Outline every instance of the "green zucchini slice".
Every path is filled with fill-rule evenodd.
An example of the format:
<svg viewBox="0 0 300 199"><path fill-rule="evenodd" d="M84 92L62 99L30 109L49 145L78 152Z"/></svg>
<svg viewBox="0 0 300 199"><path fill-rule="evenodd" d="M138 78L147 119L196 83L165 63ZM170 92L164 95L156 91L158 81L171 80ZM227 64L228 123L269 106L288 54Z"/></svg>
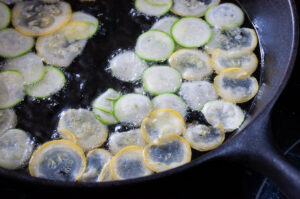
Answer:
<svg viewBox="0 0 300 199"><path fill-rule="evenodd" d="M205 15L205 18L208 23L213 26L217 28L224 29L230 29L234 27L240 27L244 22L244 14L242 10L237 6L235 4L229 3L223 3L218 6L209 8Z"/></svg>
<svg viewBox="0 0 300 199"><path fill-rule="evenodd" d="M173 1L171 0L161 0L162 4L158 3L154 3L154 0L135 0L135 8L140 12L147 15L152 16L161 16L167 13L171 8L173 4ZM158 5L159 4L161 5Z"/></svg>
<svg viewBox="0 0 300 199"><path fill-rule="evenodd" d="M199 18L191 17L186 17L181 19L174 23L171 30L172 37L173 37L176 43L183 47L188 48L195 48L200 47L206 44L210 41L212 35L212 31L208 24L203 20Z"/></svg>
<svg viewBox="0 0 300 199"><path fill-rule="evenodd" d="M20 56L27 53L27 52L31 50L34 45L34 38L23 35L14 29L10 28L8 28L0 31L0 57L8 58L12 58Z"/></svg>
<svg viewBox="0 0 300 199"><path fill-rule="evenodd" d="M128 95L123 95L114 105L114 115L117 120L121 122L126 123L132 124L136 126L140 125L144 118L150 114L153 109L153 106L149 98L143 95L137 94L126 94Z"/></svg>
<svg viewBox="0 0 300 199"><path fill-rule="evenodd" d="M11 18L11 12L8 6L1 2L0 3L0 20L1 18L0 23L0 30L5 28L10 24Z"/></svg>
<svg viewBox="0 0 300 199"><path fill-rule="evenodd" d="M43 79L37 83L35 84L29 85L25 87L26 94L33 97L38 98L46 98L60 91L64 86L66 82L65 76L64 75L62 71L55 67L51 66L46 66L45 69L46 73Z"/></svg>
<svg viewBox="0 0 300 199"><path fill-rule="evenodd" d="M214 101L210 101L206 103L201 111L206 119L208 123L215 127L217 127L220 125L223 127L225 132L231 132L237 129L243 122L245 118L245 115L241 108L235 104L221 100L216 100Z"/></svg>
<svg viewBox="0 0 300 199"><path fill-rule="evenodd" d="M174 0L174 4L171 10L171 11L177 15L181 16L185 16L200 17L204 16L204 15L208 8L209 7L218 5L220 2L220 0Z"/></svg>
<svg viewBox="0 0 300 199"><path fill-rule="evenodd" d="M173 93L177 92L180 88L182 81L181 74L175 69L171 67L167 66L153 66L145 70L145 71L143 75L143 85L145 90L150 93L154 95L158 95L164 93Z"/></svg>
<svg viewBox="0 0 300 199"><path fill-rule="evenodd" d="M135 49L135 53L142 59L146 60L147 61L163 61L167 60L174 50L175 48L175 44L173 40L167 33L157 30L151 30L146 32L139 36L136 45Z"/></svg>
<svg viewBox="0 0 300 199"><path fill-rule="evenodd" d="M46 71L45 70L42 60L40 57L33 53L29 53L20 57L7 60L4 66L3 67L4 70L16 70L22 73L22 74L24 78L24 84L27 85L36 83L41 80L44 76Z"/></svg>
<svg viewBox="0 0 300 199"><path fill-rule="evenodd" d="M10 108L18 104L23 100L25 95L24 88L24 81L23 77L21 73L17 71L3 71L1 72L0 73L0 109L5 109Z"/></svg>
<svg viewBox="0 0 300 199"><path fill-rule="evenodd" d="M218 96L213 85L213 84L210 83L206 81L194 81L190 82L184 82L182 85L179 93L185 101L190 108L195 111L200 111L205 103L209 101L218 99Z"/></svg>

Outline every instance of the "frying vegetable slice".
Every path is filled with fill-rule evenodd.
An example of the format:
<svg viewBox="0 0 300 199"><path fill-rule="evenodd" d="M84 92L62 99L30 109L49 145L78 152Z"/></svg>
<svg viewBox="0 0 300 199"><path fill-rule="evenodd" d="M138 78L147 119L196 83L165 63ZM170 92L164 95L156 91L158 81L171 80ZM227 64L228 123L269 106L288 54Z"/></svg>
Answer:
<svg viewBox="0 0 300 199"><path fill-rule="evenodd" d="M213 85L213 84L210 83L206 81L194 81L192 82L185 82L183 83L179 93L186 102L189 107L193 110L196 111L200 111L205 103L209 101L218 99L218 96Z"/></svg>
<svg viewBox="0 0 300 199"><path fill-rule="evenodd" d="M172 38L166 33L159 30L151 30L146 32L139 36L135 47L135 53L142 59L149 61L162 61L167 60L174 50L175 48L175 44Z"/></svg>
<svg viewBox="0 0 300 199"><path fill-rule="evenodd" d="M257 36L254 30L249 28L233 28L227 31L222 31L218 29L213 29L213 33L211 41L205 46L205 51L206 49L208 53L212 54L214 50L219 49L225 50L228 51L253 51L256 47L258 42L257 40Z"/></svg>
<svg viewBox="0 0 300 199"><path fill-rule="evenodd" d="M117 100L120 96L120 93L111 88L110 88L105 91L105 92L100 95L93 101L92 106L94 108L96 108L103 111L104 112L108 113L112 113L113 111L113 102Z"/></svg>
<svg viewBox="0 0 300 199"><path fill-rule="evenodd" d="M33 150L33 142L28 134L22 130L16 129L11 129L7 131L1 136L0 137L0 167L11 170L13 170L26 166L27 163L30 158L31 155Z"/></svg>
<svg viewBox="0 0 300 199"><path fill-rule="evenodd" d="M25 89L27 95L37 98L46 98L58 92L64 87L66 80L64 75L62 71L55 67L51 66L45 66L45 68L46 74L45 74L43 79L38 82L38 83L26 86Z"/></svg>
<svg viewBox="0 0 300 199"><path fill-rule="evenodd" d="M66 129L60 129L56 130L59 132L60 139L61 138L65 140L68 140L76 144L77 144L77 139L75 135L73 133Z"/></svg>
<svg viewBox="0 0 300 199"><path fill-rule="evenodd" d="M110 162L108 162L103 168L97 181L99 182L112 181L113 181L113 178L110 171Z"/></svg>
<svg viewBox="0 0 300 199"><path fill-rule="evenodd" d="M143 156L143 149L137 146L130 146L123 149L116 154L112 159L110 163L110 171L112 176L114 180L122 180L127 179L136 178L149 175L153 173L150 169L148 169L144 161Z"/></svg>
<svg viewBox="0 0 300 199"><path fill-rule="evenodd" d="M130 51L126 51L124 52L119 54L113 58L110 62L109 67L112 72L113 76L122 81L129 82L133 82L141 79L142 77L143 71L148 67L147 63L143 60L140 59L134 52Z"/></svg>
<svg viewBox="0 0 300 199"><path fill-rule="evenodd" d="M58 129L65 129L73 133L77 139L77 143L84 151L88 151L97 147L100 147L106 140L108 135L108 131L107 127L97 120L94 116L93 112L83 109L70 109L63 113L59 121L58 125Z"/></svg>
<svg viewBox="0 0 300 199"><path fill-rule="evenodd" d="M77 145L69 141L65 140L56 140L50 141L45 143L38 148L33 154L30 161L29 165L29 169L30 175L36 177L49 179L53 180L68 181L76 181L80 179L85 170L86 166L86 159L84 153L81 148Z"/></svg>
<svg viewBox="0 0 300 199"><path fill-rule="evenodd" d="M0 136L2 135L8 130L16 127L17 123L17 117L13 109L3 109L5 110L0 110Z"/></svg>
<svg viewBox="0 0 300 199"><path fill-rule="evenodd" d="M16 105L21 102L24 98L25 95L24 90L24 84L23 86L24 81L23 77L21 73L17 71L4 71L0 72L0 109L5 109L10 108Z"/></svg>
<svg viewBox="0 0 300 199"><path fill-rule="evenodd" d="M153 0L135 0L135 8L140 12L150 16L161 16L167 13L171 8L173 4L173 1L171 0L165 0L159 1L162 3L154 3ZM161 5L158 5L159 4Z"/></svg>
<svg viewBox="0 0 300 199"><path fill-rule="evenodd" d="M157 140L157 141L146 146L144 150L144 157L146 165L152 170L156 172L160 172L174 168L182 165L187 163L191 161L191 148L189 144L185 139L181 137L176 134L169 134Z"/></svg>
<svg viewBox="0 0 300 199"><path fill-rule="evenodd" d="M172 36L176 42L178 44L183 47L188 48L195 48L200 47L204 45L210 41L212 35L212 31L208 24L203 20L199 18L191 17L186 17L181 19L174 23L172 27L171 32Z"/></svg>
<svg viewBox="0 0 300 199"><path fill-rule="evenodd" d="M31 37L25 36L13 29L9 28L0 31L0 57L8 58L12 58L20 56L27 53L27 52L31 50L34 44L34 39Z"/></svg>
<svg viewBox="0 0 300 199"><path fill-rule="evenodd" d="M120 93L115 91L115 90L111 88L99 96L95 99L92 105L93 107L93 112L95 113L95 117L101 122L104 124L108 125L115 124L118 122L113 115L113 103L120 97Z"/></svg>
<svg viewBox="0 0 300 199"><path fill-rule="evenodd" d="M168 16L164 17L155 22L151 28L151 29L160 30L171 35L171 28L174 23L178 20L178 18L174 16Z"/></svg>
<svg viewBox="0 0 300 199"><path fill-rule="evenodd" d="M108 113L102 110L97 108L93 108L93 112L95 113L95 118L99 120L102 123L106 125L110 125L117 124L118 122L118 121L113 114L114 113Z"/></svg>
<svg viewBox="0 0 300 199"><path fill-rule="evenodd" d="M212 150L216 148L222 144L225 138L224 129L220 126L219 128L211 127L199 124L200 125L191 125L189 126L184 134L184 138L188 141L193 149L200 151L207 151Z"/></svg>
<svg viewBox="0 0 300 199"><path fill-rule="evenodd" d="M154 111L147 117L144 119L141 125L142 135L145 140L149 143L155 142L155 140L169 134L173 134L182 135L185 130L185 122L181 115L172 109L163 108Z"/></svg>
<svg viewBox="0 0 300 199"><path fill-rule="evenodd" d="M229 3L223 3L218 6L209 8L210 9L206 12L205 17L206 21L211 25L217 28L224 29L230 29L234 27L238 27L242 25L244 22L244 14L242 10L237 6L235 4Z"/></svg>
<svg viewBox="0 0 300 199"><path fill-rule="evenodd" d="M107 150L103 149L97 149L90 151L87 155L87 166L85 171L80 180L80 181L87 182L96 182L98 179L105 165L109 162L112 157L112 155Z"/></svg>
<svg viewBox="0 0 300 199"><path fill-rule="evenodd" d="M180 49L173 53L169 60L170 65L175 68L179 71L181 72L183 79L190 80L202 80L207 77L211 75L213 72L210 62L209 63L210 58L208 54L199 50L185 49Z"/></svg>
<svg viewBox="0 0 300 199"><path fill-rule="evenodd" d="M114 105L114 115L117 120L121 122L132 124L136 126L140 124L144 118L150 114L153 108L153 106L149 98L145 96L138 94L126 94L128 95L123 95Z"/></svg>
<svg viewBox="0 0 300 199"><path fill-rule="evenodd" d="M225 132L231 132L238 128L243 123L245 116L243 112L240 107L235 104L221 100L214 100L216 101L211 101L206 103L201 111L205 117L208 123L215 127L217 127L220 125L223 127Z"/></svg>
<svg viewBox="0 0 300 199"><path fill-rule="evenodd" d="M174 93L180 88L182 81L181 75L178 71L171 67L167 66L153 66L144 71L143 78L143 86L146 91L154 95L158 95L164 93Z"/></svg>
<svg viewBox="0 0 300 199"><path fill-rule="evenodd" d="M95 34L96 34L97 31L99 27L99 20L95 17L89 14L83 12L77 11L79 12L74 12L72 15L71 21L76 21L87 22L87 23L90 27L90 33L89 37L91 37Z"/></svg>
<svg viewBox="0 0 300 199"><path fill-rule="evenodd" d="M250 75L255 71L258 65L258 60L255 54L251 51L226 51L219 49L218 49L213 52L211 62L212 67L216 70L217 73L221 73L224 70L230 68L239 68L244 70Z"/></svg>
<svg viewBox="0 0 300 199"><path fill-rule="evenodd" d="M165 93L167 94L163 94L159 95L152 99L152 104L153 102L154 109L158 109L165 108L172 109L177 112L184 118L185 118L187 110L187 106L183 100L178 96L174 94Z"/></svg>
<svg viewBox="0 0 300 199"><path fill-rule="evenodd" d="M86 39L91 37L91 36L94 32L94 26L93 24L88 22L74 21L70 21L69 23L60 30L65 36L65 38L67 38L69 42L74 42L74 41Z"/></svg>
<svg viewBox="0 0 300 199"><path fill-rule="evenodd" d="M134 145L143 148L147 145L146 144L141 134L141 129L134 129L136 130L132 130L124 132L117 132L111 135L109 138L108 146L110 151L114 154L118 153L120 150L126 147Z"/></svg>
<svg viewBox="0 0 300 199"><path fill-rule="evenodd" d="M27 85L36 83L42 79L43 79L46 72L45 68L44 68L42 60L40 57L33 53L29 53L27 54L17 58L11 59L6 61L5 65L3 67L4 70L16 70L22 73L22 74L24 78L24 84Z"/></svg>
<svg viewBox="0 0 300 199"><path fill-rule="evenodd" d="M169 4L169 0L146 0L147 3L152 5L161 6L165 6Z"/></svg>
<svg viewBox="0 0 300 199"><path fill-rule="evenodd" d="M258 91L258 83L255 77L250 77L248 73L245 71L241 69L237 68L230 68L232 69L227 69L222 72L217 76L215 77L214 81L214 85L217 93L225 100L234 103L243 103L248 101L254 97Z"/></svg>
<svg viewBox="0 0 300 199"><path fill-rule="evenodd" d="M27 1L23 2L17 3L13 9L12 16L12 22L14 27L20 32L25 35L32 36L40 36L50 34L60 29L70 21L72 12L70 5L67 3L62 1L51 3L47 3L39 1Z"/></svg>
<svg viewBox="0 0 300 199"><path fill-rule="evenodd" d="M1 18L0 23L0 30L5 28L9 25L11 18L11 12L8 6L3 3L0 2L0 20Z"/></svg>
<svg viewBox="0 0 300 199"><path fill-rule="evenodd" d="M39 37L36 43L36 48L38 56L42 57L43 59L47 64L62 67L68 67L72 62L83 50L87 42L87 40L85 39L77 41L70 41L66 38L64 33L61 31L56 32L56 33L45 36Z"/></svg>
<svg viewBox="0 0 300 199"><path fill-rule="evenodd" d="M219 4L220 2L220 0L209 0L211 1L203 0L174 0L174 4L172 9L171 11L176 14L182 16L187 16L200 17L204 16L205 13L208 7L215 6Z"/></svg>

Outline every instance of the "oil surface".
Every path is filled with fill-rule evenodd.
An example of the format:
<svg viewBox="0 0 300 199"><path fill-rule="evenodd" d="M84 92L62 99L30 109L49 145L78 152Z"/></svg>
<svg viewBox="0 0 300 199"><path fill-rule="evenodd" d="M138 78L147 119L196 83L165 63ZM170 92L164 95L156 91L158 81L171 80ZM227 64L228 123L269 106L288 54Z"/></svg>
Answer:
<svg viewBox="0 0 300 199"><path fill-rule="evenodd" d="M110 58L121 50L134 49L135 44L138 37L141 33L151 28L152 24L159 18L143 16L134 10L133 0L98 0L95 2L81 2L77 1L70 1L73 11L83 11L97 17L100 23L98 31L94 37L90 39L82 54L78 56L68 68L62 69L67 79L67 83L63 90L49 98L39 100L26 96L24 101L14 108L18 117L18 126L16 127L31 133L35 138L37 143L41 144L53 138L56 133L56 129L60 114L65 110L71 108L82 108L91 109L91 103L98 95L104 92L109 88L113 88L118 91L121 91L123 94L133 92L135 87L141 86L140 82L133 84L121 82L113 77L106 69ZM207 123L201 113L188 111L187 122L198 121L202 123ZM131 128L120 125L110 126L110 132L127 130ZM253 101L240 105L247 113L253 102ZM242 26L253 28L249 20ZM193 158L203 154L193 150ZM259 80L260 68L253 74ZM260 56L258 49L256 53L258 57ZM222 3L228 1L220 1Z"/></svg>

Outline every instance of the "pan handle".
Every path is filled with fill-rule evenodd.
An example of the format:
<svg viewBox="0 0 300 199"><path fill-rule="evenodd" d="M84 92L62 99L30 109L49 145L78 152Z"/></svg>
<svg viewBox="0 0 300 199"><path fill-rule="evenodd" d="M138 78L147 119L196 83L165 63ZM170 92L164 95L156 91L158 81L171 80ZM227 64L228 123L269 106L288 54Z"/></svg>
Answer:
<svg viewBox="0 0 300 199"><path fill-rule="evenodd" d="M293 199L300 199L300 171L295 167L280 153L278 149L274 147L274 142L272 138L272 134L270 126L269 116L270 111L264 113L244 132L236 136L230 141L234 142L230 144L230 150L224 150L226 151L223 157L228 158L243 164L243 165L260 173L270 179L273 183L277 185L283 194L285 194L288 198Z"/></svg>

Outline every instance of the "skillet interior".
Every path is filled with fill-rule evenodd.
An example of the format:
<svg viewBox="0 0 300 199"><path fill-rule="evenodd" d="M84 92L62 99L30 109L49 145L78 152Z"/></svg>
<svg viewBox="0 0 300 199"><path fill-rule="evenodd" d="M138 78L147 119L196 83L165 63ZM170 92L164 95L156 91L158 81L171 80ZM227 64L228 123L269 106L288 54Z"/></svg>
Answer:
<svg viewBox="0 0 300 199"><path fill-rule="evenodd" d="M51 138L57 124L58 118L58 114L62 111L62 107L67 108L89 108L91 101L100 93L111 87L124 91L131 92L133 88L112 78L110 74L104 71L109 56L118 49L130 49L135 45L136 39L141 32L150 28L153 22L153 18L148 19L143 16L135 16L136 12L132 12L133 5L127 1L115 0L97 1L97 3L84 3L72 2L72 8L75 10L84 10L98 16L101 24L100 29L95 38L91 39L88 44L82 55L77 58L70 68L65 70L65 74L69 80L65 89L57 95L47 100L34 100L27 97L24 102L15 108L18 115L19 121L18 127L32 133L36 137L38 142L42 143ZM262 56L261 71L258 71L256 75L263 83L263 92L260 93L258 98L251 103L246 104L244 108L250 110L251 117L248 118L239 132L242 132L244 128L258 116L268 106L273 102L283 88L291 69L288 65L294 50L294 24L290 23L293 17L291 11L289 1L283 1L279 0L271 1L264 1L254 0L250 2L246 0L241 0L240 3L247 13L257 29L261 44L261 52ZM53 184L53 182L45 180L32 178L22 174L25 171L15 172L8 172L0 168L0 174L7 176L19 178L44 184ZM188 168L197 164L197 162L201 161L202 157L196 157L192 163L176 169L155 176L161 177ZM138 182L146 178L142 178L139 180L131 180L113 183L118 184ZM190 121L200 116L196 114L191 116ZM111 183L104 183L96 186L110 186ZM88 183L83 186L95 186L95 184ZM75 184L73 183L63 184L66 186ZM62 183L54 182L58 185L62 185ZM202 155L198 152L196 156ZM207 154L212 154L215 152L211 152ZM154 177L145 177L149 179ZM276 15L273 13L281 13Z"/></svg>

